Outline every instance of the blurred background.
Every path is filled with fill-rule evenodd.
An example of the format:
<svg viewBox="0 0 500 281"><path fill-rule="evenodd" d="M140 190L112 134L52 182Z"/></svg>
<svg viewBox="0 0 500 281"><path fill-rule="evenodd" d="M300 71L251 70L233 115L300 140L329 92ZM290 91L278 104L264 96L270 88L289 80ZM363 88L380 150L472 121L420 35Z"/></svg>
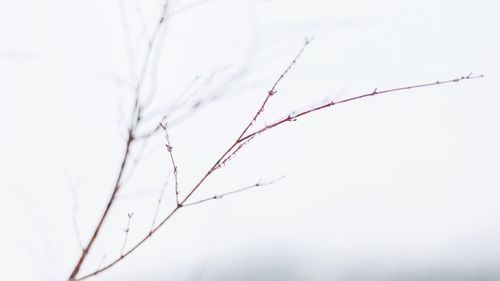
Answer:
<svg viewBox="0 0 500 281"><path fill-rule="evenodd" d="M497 0L463 1L362 1L208 0L204 1L170 0L165 23L157 34L141 95L149 104L143 131L154 128L162 116L168 113L169 133L179 171L180 197L184 197L234 140L259 107L267 92L303 45L305 37L315 38L285 78L255 128L266 125L286 115L326 102L388 88L455 78L472 73L486 75L481 79L378 96L324 110L272 130L254 139L227 166L213 174L193 197L193 201L284 176L274 184L182 209L143 246L111 269L89 280L244 280L332 280L355 281L396 280L499 280L500 246L500 177L500 129L499 94L500 4ZM10 0L0 2L0 215L0 279L5 280L66 280L103 211L119 169L136 84L163 7L163 1L116 0L112 1ZM148 233L164 186L158 221L174 207L174 181L163 134L158 134L145 144L136 145L131 155L139 162L134 173L127 169L125 184L99 238L81 272L87 274L120 257L129 213L133 213L126 250Z"/></svg>

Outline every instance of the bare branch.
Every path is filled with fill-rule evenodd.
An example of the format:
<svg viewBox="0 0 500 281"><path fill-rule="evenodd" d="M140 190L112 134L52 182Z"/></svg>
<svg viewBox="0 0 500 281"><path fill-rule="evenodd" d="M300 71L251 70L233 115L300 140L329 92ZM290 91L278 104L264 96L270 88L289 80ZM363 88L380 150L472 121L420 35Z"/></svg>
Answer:
<svg viewBox="0 0 500 281"><path fill-rule="evenodd" d="M267 95L256 114L255 115L243 131L238 138L238 140L242 138L250 128L253 124L254 125L258 118L264 111L267 104L270 98L275 94L276 94L276 89L279 84L286 75L292 68L300 57L306 48L312 40L312 39L306 37L303 46L299 51L292 61L275 82L270 90L269 90Z"/></svg>
<svg viewBox="0 0 500 281"><path fill-rule="evenodd" d="M90 277L97 275L102 272L105 271L124 259L126 257L133 252L138 248L145 242L175 214L181 207L179 206L175 208L160 222L160 224L147 233L149 234L144 237L136 244L127 251L120 257L111 262L107 265L93 272L78 278L72 278L75 280L84 280Z"/></svg>
<svg viewBox="0 0 500 281"><path fill-rule="evenodd" d="M127 214L128 218L127 225L125 229L124 230L125 235L124 237L124 241L123 241L120 253L120 256L123 256L124 250L126 246L128 240L128 236L130 229L131 220L133 216L134 213L132 212Z"/></svg>
<svg viewBox="0 0 500 281"><path fill-rule="evenodd" d="M168 176L167 179L162 186L159 196L156 208L153 219L151 229L152 230L154 229L161 205L162 202L165 189L168 184Z"/></svg>
<svg viewBox="0 0 500 281"><path fill-rule="evenodd" d="M169 2L165 0L159 19L151 36L148 41L143 63L139 75L135 90L135 99L134 106L132 112L131 128L133 127L137 127L137 123L140 121L143 108L147 104L141 104L141 94L147 72L150 67L151 59L153 55L154 48L157 41L160 33L165 23L165 19L167 12Z"/></svg>
<svg viewBox="0 0 500 281"><path fill-rule="evenodd" d="M183 200L182 199L181 205L187 201L213 172L221 167L221 163L224 161L227 162L227 156L233 154L233 149L240 150L244 145L240 145L242 138L252 125L256 122L257 118L261 115L264 110L266 105L269 100L276 92L276 88L280 82L290 70L304 51L311 41L310 39L306 38L304 44L292 61L288 66L281 74L272 87L269 91L259 109L235 141L220 157L193 188Z"/></svg>
<svg viewBox="0 0 500 281"><path fill-rule="evenodd" d="M473 76L471 72L469 75L447 80L421 84L414 85L401 87L378 91L376 87L374 91L368 93L337 101L331 101L325 104L308 109L298 113L289 115L286 117L262 128L255 131L241 138L238 142L243 142L249 139L251 139L257 135L269 130L284 123L295 121L302 116L307 115L316 111L324 109L339 104L346 103L365 98L387 93L395 92L399 92L416 88L428 87L446 84L459 82L463 80L467 80L476 79L484 77L484 75Z"/></svg>
<svg viewBox="0 0 500 281"><path fill-rule="evenodd" d="M141 70L135 89L135 99L131 114L130 124L123 156L116 180L115 181L112 193L95 229L89 241L83 250L82 253L68 279L71 280L78 279L76 278L94 243L99 235L101 229L112 207L118 193L122 185L122 180L125 170L130 159L132 145L135 139L135 132L140 124L143 107L141 104L140 97L145 78L150 62L154 45L165 21L165 17L167 13L168 1L166 1L163 6L156 28L149 40Z"/></svg>
<svg viewBox="0 0 500 281"><path fill-rule="evenodd" d="M255 184L241 188L228 192L214 195L214 196L190 203L186 203L181 206L185 207L192 206L207 202L208 201L222 199L227 196L242 192L259 187L261 187L273 184L278 181L284 178L284 176L280 176L282 177L266 182L257 181Z"/></svg>
<svg viewBox="0 0 500 281"><path fill-rule="evenodd" d="M249 138L244 141L239 143L239 145L228 155L219 163L215 169L223 168L228 162L235 158L236 154L254 138Z"/></svg>
<svg viewBox="0 0 500 281"><path fill-rule="evenodd" d="M151 103L152 103L157 92L158 84L158 73L159 65L161 58L163 45L165 41L166 27L166 20L160 21L158 28L158 32L156 41L151 51L152 60L149 68L150 70L150 75L149 75L151 83L150 84L149 94L145 98L142 104L143 107L149 107ZM167 9L167 3L164 4L164 9Z"/></svg>
<svg viewBox="0 0 500 281"><path fill-rule="evenodd" d="M175 182L175 193L176 203L178 207L180 205L179 198L179 191L178 172L178 168L175 161L173 154L173 148L170 141L169 135L167 129L167 124L163 125L161 125L165 133L166 144L167 150L169 154L173 171L174 178Z"/></svg>
<svg viewBox="0 0 500 281"><path fill-rule="evenodd" d="M334 101L294 114L289 115L282 119L248 134L249 129L263 112L269 100L276 92L276 87L296 62L310 41L306 39L305 43L297 55L276 81L271 89L267 94L259 109L239 136L234 142L215 162L185 197L181 201L177 196L177 206L167 215L162 219L158 225L153 227L146 235L127 251L123 253L120 257L111 262L107 265L76 280L82 280L98 274L112 267L133 252L142 245L159 229L179 210L184 206L190 206L217 199L263 185L260 183L230 192L221 194L192 203L186 203L189 199L199 188L213 172L220 168L222 163L229 161L249 140L265 131L269 130L287 122L294 121L303 116L320 110L325 109L337 104L345 103L368 97L391 92L403 91L415 88L423 87L427 87L456 82L468 79L474 79L483 77L482 75L474 76L471 74L450 80L438 81L432 83L420 84L396 88L380 91L376 89L372 92L346 99L334 102ZM167 135L167 147L168 148L175 174L177 167L173 158L171 145ZM178 195L178 185L176 182L176 195ZM166 130L166 126L160 125L164 129Z"/></svg>
<svg viewBox="0 0 500 281"><path fill-rule="evenodd" d="M69 278L69 280L74 280L79 272L81 267L87 256L98 236L106 218L111 209L119 190L121 186L121 182L127 163L130 158L130 151L133 140L132 131L129 131L128 139L127 140L125 150L120 167L114 186L112 193L105 209L89 241L83 250L82 253Z"/></svg>

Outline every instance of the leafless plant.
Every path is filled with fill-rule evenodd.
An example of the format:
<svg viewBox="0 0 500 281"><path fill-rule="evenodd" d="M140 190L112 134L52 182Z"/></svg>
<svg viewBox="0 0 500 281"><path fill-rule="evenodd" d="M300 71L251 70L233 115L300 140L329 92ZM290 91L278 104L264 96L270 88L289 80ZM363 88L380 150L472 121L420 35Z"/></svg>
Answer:
<svg viewBox="0 0 500 281"><path fill-rule="evenodd" d="M148 240L180 210L184 208L199 205L212 200L221 199L228 196L272 184L281 178L268 181L259 180L253 184L227 192L218 194L195 201L191 199L213 173L224 168L246 146L256 137L286 123L295 122L309 114L335 106L382 94L397 93L417 88L430 87L479 78L484 76L470 74L451 79L380 90L376 88L371 92L335 101L329 101L320 105L303 110L297 113L289 114L271 123L261 127L257 127L257 121L264 113L270 100L278 93L277 88L296 63L304 51L311 44L311 39L306 38L302 47L287 67L283 70L269 90L255 113L232 143L213 163L197 183L190 188L184 197L180 198L179 185L181 176L175 158L175 150L168 133L169 112L185 105L184 94L175 102L173 108L169 108L166 112L159 114L157 125L151 129L145 128L145 119L153 118L158 115L146 116L149 111L154 93L154 89L145 96L143 86L148 72L154 63L154 51L169 15L169 6L167 1L163 8L154 30L148 42L143 62L134 87L134 100L128 116L129 122L121 161L116 178L112 187L112 192L91 236L83 246L81 254L67 280L84 280L108 270L134 252ZM89 273L81 274L82 267L91 252L96 241L100 236L103 227L126 181L125 172L133 173L137 161L133 161L132 152L136 144L142 143L162 132L164 133L166 150L170 160L176 204L167 214L162 217L158 214L167 183L163 184L150 229L146 231L141 239L128 246L130 229L133 213L127 213L128 219L124 238L119 256ZM185 91L189 92L192 86ZM171 13L176 14L182 10ZM194 82L199 79L195 77ZM198 100L198 104L203 101Z"/></svg>

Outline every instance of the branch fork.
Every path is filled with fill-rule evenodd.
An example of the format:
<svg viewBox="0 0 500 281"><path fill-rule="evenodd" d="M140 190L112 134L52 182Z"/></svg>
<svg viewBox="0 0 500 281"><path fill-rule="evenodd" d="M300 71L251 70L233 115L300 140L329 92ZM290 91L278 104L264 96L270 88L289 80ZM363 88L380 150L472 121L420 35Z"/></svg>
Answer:
<svg viewBox="0 0 500 281"><path fill-rule="evenodd" d="M102 226L114 202L122 184L122 177L130 157L130 149L135 140L134 133L141 122L142 108L139 104L139 94L142 81L137 84L136 102L132 111L133 121L129 129L125 150L118 175L114 185L113 192L94 232L86 247L84 248L80 257L68 280L74 281L87 279L111 268L140 247L173 216L176 212L185 207L194 206L213 200L218 200L237 193L272 184L282 178L266 182L258 181L254 184L225 193L216 194L210 197L189 203L189 200L203 184L213 172L223 167L244 147L255 137L285 123L296 121L304 116L339 104L351 102L373 96L393 92L400 92L416 88L436 86L464 80L481 78L483 75L474 76L471 72L469 75L447 80L401 87L384 90L375 89L368 93L336 101L329 101L320 105L295 113L289 114L281 119L257 129L251 130L255 125L257 120L264 112L269 100L277 93L276 88L300 57L312 39L306 38L303 46L295 57L271 87L260 106L253 117L233 143L214 163L201 178L191 189L184 198L180 199L178 175L178 167L175 159L166 124L160 123L155 132L160 128L164 130L167 150L173 172L175 183L176 206L156 225L156 220L163 190L159 200L151 229L145 235L129 249L125 250L133 212L128 214L128 221L120 256L106 265L90 273L77 278L81 267L99 234ZM161 17L159 27L163 21Z"/></svg>

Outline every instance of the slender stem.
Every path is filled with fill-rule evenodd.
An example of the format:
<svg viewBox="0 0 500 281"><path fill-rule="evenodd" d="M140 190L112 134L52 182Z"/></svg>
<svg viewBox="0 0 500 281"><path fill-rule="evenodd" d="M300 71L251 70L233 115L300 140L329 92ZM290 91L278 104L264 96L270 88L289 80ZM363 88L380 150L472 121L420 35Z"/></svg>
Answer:
<svg viewBox="0 0 500 281"><path fill-rule="evenodd" d="M121 180L123 176L127 163L130 158L130 149L133 142L133 132L129 131L128 137L125 150L120 167L114 186L113 191L109 199L105 209L90 239L84 249L69 278L69 280L75 280L86 258L98 236L106 218L115 200L117 194L120 189L121 185Z"/></svg>
<svg viewBox="0 0 500 281"><path fill-rule="evenodd" d="M168 177L167 179L163 185L162 186L159 197L157 203L156 209L153 218L151 228L151 230L155 227L156 221L157 218L159 213L161 204L163 200L163 196L165 189L168 184Z"/></svg>
<svg viewBox="0 0 500 281"><path fill-rule="evenodd" d="M143 64L135 89L135 99L131 115L131 123L129 127L125 150L117 177L115 181L114 187L105 209L99 220L98 224L93 233L89 241L83 250L82 253L70 275L69 280L75 280L82 266L99 234L102 227L111 209L122 183L122 178L127 164L130 158L130 152L132 144L135 139L135 132L141 120L141 113L143 108L140 103L140 96L148 68L150 64L152 51L160 31L164 23L167 12L168 2L165 2L155 30L152 35L148 43Z"/></svg>
<svg viewBox="0 0 500 281"><path fill-rule="evenodd" d="M220 157L205 174L197 184L193 188L181 202L176 193L177 205L169 214L141 240L137 244L114 261L106 266L75 280L82 280L98 274L103 271L108 269L122 260L141 245L167 221L169 220L171 216L177 212L205 181L213 172L219 168L221 163L226 159L226 157L232 153L234 148L237 147L241 148L240 143L241 139L263 111L268 101L273 94L276 93L275 89L279 83L290 70L296 62L310 42L310 39L306 39L304 45L292 61L282 73L278 79L276 80L260 108L239 136L234 142ZM74 280L87 253L85 251L70 278L70 280ZM140 109L138 100L139 96L137 93L136 98L136 102L134 105L133 113ZM109 210L108 206L100 221L103 221ZM129 146L127 146L127 151L124 163L128 157L128 152ZM114 198L113 196L108 204L111 205ZM175 168L175 164L171 156L172 163ZM116 186L113 195L114 196L117 191ZM90 241L93 243L94 238ZM134 135L130 134L130 138ZM120 171L120 179L122 171ZM139 117L137 123L140 120ZM160 127L164 127L161 124ZM99 224L100 229L101 224Z"/></svg>
<svg viewBox="0 0 500 281"><path fill-rule="evenodd" d="M125 235L124 236L124 240L122 244L121 251L121 255L122 255L126 246L128 240L128 236L130 231L131 220L133 216L134 212L126 214L128 215L128 219L126 228L124 230Z"/></svg>
<svg viewBox="0 0 500 281"><path fill-rule="evenodd" d="M448 80L402 87L379 91L376 88L373 92L356 96L335 102L331 102L301 112L287 117L254 132L246 135L237 139L222 155L212 166L184 199L155 227L142 239L134 246L111 263L95 271L77 279L78 280L82 280L98 274L112 267L138 248L146 241L181 208L195 204L202 203L215 198L210 198L192 203L185 203L211 174L216 170L219 165L233 150L236 147L241 143L263 132L278 126L284 123L294 121L300 117L332 106L338 104L346 103L373 96L386 93L403 91L415 88L428 87L471 79L483 78L483 75L473 76L470 73L468 76L464 76L457 78ZM246 187L241 190L237 190L233 192L229 192L227 195L243 191L253 187Z"/></svg>
<svg viewBox="0 0 500 281"><path fill-rule="evenodd" d="M265 186L270 185L274 183L283 178L283 176L279 178L271 181L265 182L258 181L258 182L252 185L241 188L228 192L217 194L207 198L203 199L190 203L186 203L182 206L185 207L192 206L207 202L208 201L222 199L225 197L232 195L252 189Z"/></svg>
<svg viewBox="0 0 500 281"><path fill-rule="evenodd" d="M174 158L173 151L173 147L171 144L170 139L167 128L167 124L163 125L161 123L161 127L164 129L165 133L166 144L167 150L169 154L170 159L173 171L174 178L175 182L175 192L176 204L179 205L179 191L178 172L178 168Z"/></svg>
<svg viewBox="0 0 500 281"><path fill-rule="evenodd" d="M276 93L276 88L278 85L282 80L295 64L311 41L313 39L305 38L305 40L304 44L292 61L287 67L281 74L277 80L275 82L270 90L269 90L267 95L260 107L252 119L249 123L244 129L238 138L238 140L242 138L250 128L253 124L254 125L260 115L263 113L266 106L271 97Z"/></svg>
<svg viewBox="0 0 500 281"><path fill-rule="evenodd" d="M295 121L302 116L307 115L316 111L324 109L332 106L350 102L361 99L382 94L393 92L398 92L412 89L417 88L428 87L452 83L456 83L465 80L476 79L484 77L483 75L472 76L470 73L469 75L447 80L409 86L394 88L386 90L377 91L377 88L372 92L366 94L360 95L337 101L331 101L327 103L303 111L299 113L289 115L275 122L253 132L246 135L239 140L239 142L243 142L254 137L259 134L271 129L284 123L289 122Z"/></svg>
<svg viewBox="0 0 500 281"><path fill-rule="evenodd" d="M120 257L115 260L107 265L93 272L73 280L83 280L96 275L110 268L116 264L121 261L126 257L133 252L151 237L157 230L175 214L178 210L182 208L181 206L178 206L172 210L170 214L161 221L159 225L154 228L150 231L149 231L147 235L131 248L127 251L123 253Z"/></svg>

